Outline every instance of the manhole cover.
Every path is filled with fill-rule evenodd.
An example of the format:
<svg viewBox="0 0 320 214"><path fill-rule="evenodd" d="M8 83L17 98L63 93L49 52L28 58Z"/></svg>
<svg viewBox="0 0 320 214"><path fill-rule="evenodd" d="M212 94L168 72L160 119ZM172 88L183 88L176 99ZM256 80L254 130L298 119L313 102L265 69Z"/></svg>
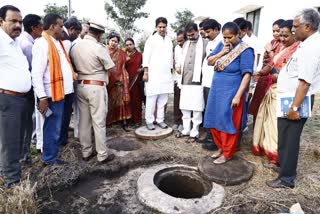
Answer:
<svg viewBox="0 0 320 214"><path fill-rule="evenodd" d="M108 142L108 147L117 151L132 151L140 149L142 147L140 143L133 140L123 138L119 137L120 138L115 138L109 141Z"/></svg>
<svg viewBox="0 0 320 214"><path fill-rule="evenodd" d="M252 164L247 161L236 156L233 159L223 164L219 164L219 165L213 163L213 159L210 157L205 157L201 159L198 165L198 168L201 174L209 180L220 184L229 185L237 185L247 181L251 178L253 174L254 168L253 164Z"/></svg>
<svg viewBox="0 0 320 214"><path fill-rule="evenodd" d="M173 131L174 130L170 127L169 127L165 129L159 128L161 127L156 126L155 130L149 130L145 127L147 126L144 126L137 129L136 128L135 135L139 138L149 140L153 140L162 139L167 137L171 135Z"/></svg>
<svg viewBox="0 0 320 214"><path fill-rule="evenodd" d="M182 165L160 165L148 169L138 178L138 197L141 203L159 212L164 213L207 213L215 209L221 205L225 195L224 188L218 184L212 183L201 177L196 168Z"/></svg>

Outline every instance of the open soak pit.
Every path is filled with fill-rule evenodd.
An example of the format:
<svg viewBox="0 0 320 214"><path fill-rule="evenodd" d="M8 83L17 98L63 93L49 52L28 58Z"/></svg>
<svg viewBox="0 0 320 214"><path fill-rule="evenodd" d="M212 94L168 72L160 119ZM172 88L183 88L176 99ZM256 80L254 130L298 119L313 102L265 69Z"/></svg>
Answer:
<svg viewBox="0 0 320 214"><path fill-rule="evenodd" d="M195 172L189 169L184 169L179 167L177 168L169 168L161 170L155 174L154 179L154 184L163 192L171 196L178 198L183 198L187 199L194 198L200 198L205 195L207 195L212 188L212 184L204 179Z"/></svg>
<svg viewBox="0 0 320 214"><path fill-rule="evenodd" d="M143 204L157 211L165 213L206 213L215 209L221 205L225 194L224 188L218 184L212 183L201 177L196 168L183 165L159 165L151 168L145 171L138 179L138 198Z"/></svg>

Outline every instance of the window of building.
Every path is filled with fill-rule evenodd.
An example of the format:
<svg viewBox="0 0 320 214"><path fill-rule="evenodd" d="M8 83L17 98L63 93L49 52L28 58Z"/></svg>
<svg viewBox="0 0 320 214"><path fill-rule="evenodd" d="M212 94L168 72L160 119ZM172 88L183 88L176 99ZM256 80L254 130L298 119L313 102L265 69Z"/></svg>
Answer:
<svg viewBox="0 0 320 214"><path fill-rule="evenodd" d="M257 37L258 35L259 26L260 18L261 8L258 9L247 13L246 14L246 19L252 23L253 28L253 32Z"/></svg>

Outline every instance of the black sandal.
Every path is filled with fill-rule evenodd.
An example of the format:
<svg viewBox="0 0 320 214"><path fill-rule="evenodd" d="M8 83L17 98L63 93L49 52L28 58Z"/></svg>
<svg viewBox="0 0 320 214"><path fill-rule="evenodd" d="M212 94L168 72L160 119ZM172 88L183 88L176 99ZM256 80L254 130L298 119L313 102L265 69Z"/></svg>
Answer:
<svg viewBox="0 0 320 214"><path fill-rule="evenodd" d="M183 135L182 132L181 133L180 131L176 133L175 136L177 138L182 138L188 135Z"/></svg>
<svg viewBox="0 0 320 214"><path fill-rule="evenodd" d="M189 137L186 141L186 143L197 143L199 139L199 137L195 136L197 137Z"/></svg>

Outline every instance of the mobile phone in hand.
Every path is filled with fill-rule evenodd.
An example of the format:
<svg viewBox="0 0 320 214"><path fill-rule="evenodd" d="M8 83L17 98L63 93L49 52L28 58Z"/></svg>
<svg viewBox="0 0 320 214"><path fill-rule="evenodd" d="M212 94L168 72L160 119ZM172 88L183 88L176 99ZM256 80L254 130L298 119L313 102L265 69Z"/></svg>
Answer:
<svg viewBox="0 0 320 214"><path fill-rule="evenodd" d="M49 107L44 113L43 115L47 118L51 116L53 113L51 109Z"/></svg>

